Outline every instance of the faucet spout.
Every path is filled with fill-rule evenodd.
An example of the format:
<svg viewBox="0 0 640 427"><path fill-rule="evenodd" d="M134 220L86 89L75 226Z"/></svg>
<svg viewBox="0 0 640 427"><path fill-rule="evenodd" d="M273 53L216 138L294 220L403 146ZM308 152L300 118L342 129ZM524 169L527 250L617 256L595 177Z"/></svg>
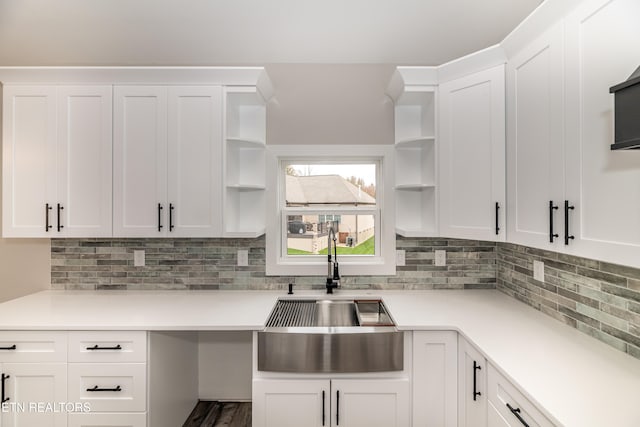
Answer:
<svg viewBox="0 0 640 427"><path fill-rule="evenodd" d="M328 256L328 269L326 283L327 294L333 294L333 289L337 289L340 288L340 282L339 267L337 259L337 240L335 232L333 226L329 227L328 238L327 250ZM331 254L332 244L334 253L333 260Z"/></svg>

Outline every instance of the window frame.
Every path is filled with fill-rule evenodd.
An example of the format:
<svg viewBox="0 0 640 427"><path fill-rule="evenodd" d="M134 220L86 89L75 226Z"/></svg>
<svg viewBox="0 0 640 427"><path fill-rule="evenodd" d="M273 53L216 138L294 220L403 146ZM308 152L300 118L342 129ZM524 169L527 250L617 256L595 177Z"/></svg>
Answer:
<svg viewBox="0 0 640 427"><path fill-rule="evenodd" d="M362 275L394 275L396 271L395 267L395 200L393 188L394 176L393 147L378 145L267 145L267 178L266 193L267 201L266 242L266 275L271 276L325 276L327 271L326 255L287 255L287 215L305 214L374 215L376 255L360 255L338 256L341 275L347 276ZM302 164L329 164L376 163L376 206L338 207L285 207L285 166L293 163Z"/></svg>

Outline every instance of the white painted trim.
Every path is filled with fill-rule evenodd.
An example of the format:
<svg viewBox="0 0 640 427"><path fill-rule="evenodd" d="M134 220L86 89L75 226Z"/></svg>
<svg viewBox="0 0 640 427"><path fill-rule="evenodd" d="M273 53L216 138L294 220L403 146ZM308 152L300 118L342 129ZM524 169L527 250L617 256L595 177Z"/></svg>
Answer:
<svg viewBox="0 0 640 427"><path fill-rule="evenodd" d="M437 67L438 75L438 83L441 84L445 82L466 76L470 74L486 70L506 63L507 59L503 48L498 44L487 48L462 57L441 65Z"/></svg>
<svg viewBox="0 0 640 427"><path fill-rule="evenodd" d="M548 29L561 20L580 4L586 0L547 0L543 2L533 11L509 34L503 39L500 45L503 48L507 58L511 58L522 49L537 38Z"/></svg>
<svg viewBox="0 0 640 427"><path fill-rule="evenodd" d="M203 85L224 85L255 86L260 83L262 95L266 98L274 93L270 82L263 67L0 67L0 83L23 84L119 84L151 85L158 84Z"/></svg>
<svg viewBox="0 0 640 427"><path fill-rule="evenodd" d="M378 203L380 227L380 251L379 256L353 259L339 259L341 274L345 276L362 275L395 275L395 194L393 190L394 164L394 150L392 145L346 145L337 147L333 145L267 145L267 183L266 187L267 209L266 236L266 274L270 276L276 275L297 276L326 276L327 262L323 259L304 263L287 261L280 256L281 234L281 219L279 201L282 197L280 166L282 160L313 160L380 161L381 167L378 173L376 197ZM340 148L337 156L336 148Z"/></svg>
<svg viewBox="0 0 640 427"><path fill-rule="evenodd" d="M438 82L438 76L437 67L429 66L400 66L396 68L403 80L405 85L436 85Z"/></svg>

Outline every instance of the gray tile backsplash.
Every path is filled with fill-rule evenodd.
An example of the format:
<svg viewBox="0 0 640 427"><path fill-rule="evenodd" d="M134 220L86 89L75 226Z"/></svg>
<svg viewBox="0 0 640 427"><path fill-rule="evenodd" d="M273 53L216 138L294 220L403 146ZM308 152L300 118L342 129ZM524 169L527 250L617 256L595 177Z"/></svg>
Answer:
<svg viewBox="0 0 640 427"><path fill-rule="evenodd" d="M406 250L406 266L398 267L395 276L371 276L343 277L343 286L348 289L497 289L566 324L640 359L640 269L632 268L513 244L442 238L406 238L397 236L396 248ZM51 243L52 289L90 289L153 290L163 289L206 290L226 289L251 290L286 289L289 283L294 283L297 289L324 289L324 276L307 277L265 276L265 241L262 237L255 239L53 239ZM545 265L545 282L533 280L533 260L543 261ZM133 252L136 248L145 250L147 264L143 267L133 267ZM238 249L249 250L249 267L237 267L236 256ZM441 268L434 265L435 249L447 250L447 265Z"/></svg>
<svg viewBox="0 0 640 427"><path fill-rule="evenodd" d="M262 237L255 239L53 239L51 244L52 284L53 289L284 289L289 283L294 283L298 289L324 288L324 276L311 277L265 276L265 241ZM370 276L344 277L342 283L346 289L472 289L495 288L496 276L496 243L449 239L423 239L397 237L397 248L406 250L406 266L398 267L396 276ZM434 267L434 249L443 249L447 251L447 267ZM145 267L133 267L133 250L145 249L146 263ZM249 253L249 267L237 267L236 256L238 249L247 249Z"/></svg>
<svg viewBox="0 0 640 427"><path fill-rule="evenodd" d="M620 350L640 359L640 270L624 266L507 243L499 243L497 247L498 258L497 263L498 268L497 287L503 292L566 324L592 336ZM544 262L545 272L544 283L533 279L533 260Z"/></svg>

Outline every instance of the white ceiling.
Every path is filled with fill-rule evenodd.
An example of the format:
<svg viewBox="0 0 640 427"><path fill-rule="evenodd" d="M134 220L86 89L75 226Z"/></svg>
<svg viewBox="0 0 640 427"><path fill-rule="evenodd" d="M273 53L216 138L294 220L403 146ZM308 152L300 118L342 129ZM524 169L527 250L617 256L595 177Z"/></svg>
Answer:
<svg viewBox="0 0 640 427"><path fill-rule="evenodd" d="M179 0L0 0L0 66L55 65L262 65L276 63L313 63L437 65L498 43L543 0Z"/></svg>

